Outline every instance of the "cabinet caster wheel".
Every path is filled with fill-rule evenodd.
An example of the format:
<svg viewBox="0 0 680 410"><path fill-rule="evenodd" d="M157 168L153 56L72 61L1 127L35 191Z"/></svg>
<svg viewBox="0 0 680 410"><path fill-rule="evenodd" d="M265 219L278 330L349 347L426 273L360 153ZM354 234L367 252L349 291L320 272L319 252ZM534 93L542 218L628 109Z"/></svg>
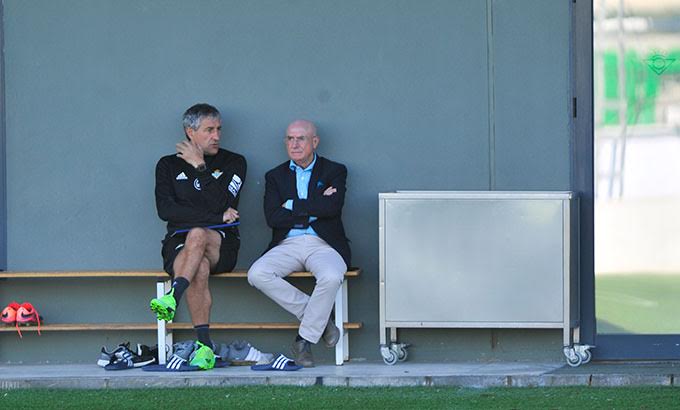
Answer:
<svg viewBox="0 0 680 410"><path fill-rule="evenodd" d="M580 355L576 354L575 357L567 358L566 360L568 365L572 367L577 367L581 365L583 361Z"/></svg>
<svg viewBox="0 0 680 410"><path fill-rule="evenodd" d="M408 356L408 352L407 349L408 345L406 344L401 343L399 344L394 344L391 346L391 350L395 352L397 356L397 361L402 362L406 360Z"/></svg>
<svg viewBox="0 0 680 410"><path fill-rule="evenodd" d="M389 365L393 365L397 363L398 361L398 354L391 349L390 350L389 348L387 356L383 354L383 360L385 364Z"/></svg>
<svg viewBox="0 0 680 410"><path fill-rule="evenodd" d="M563 350L566 360L567 364L572 367L576 367L580 366L583 362L583 358L579 351L578 351L572 347L565 347Z"/></svg>
<svg viewBox="0 0 680 410"><path fill-rule="evenodd" d="M582 360L582 364L586 364L590 362L592 358L592 354L589 350L585 350L581 353L579 353L579 357L580 356Z"/></svg>
<svg viewBox="0 0 680 410"><path fill-rule="evenodd" d="M408 353L406 349L402 348L401 348L397 350L397 357L399 362L402 362L406 360L408 356Z"/></svg>

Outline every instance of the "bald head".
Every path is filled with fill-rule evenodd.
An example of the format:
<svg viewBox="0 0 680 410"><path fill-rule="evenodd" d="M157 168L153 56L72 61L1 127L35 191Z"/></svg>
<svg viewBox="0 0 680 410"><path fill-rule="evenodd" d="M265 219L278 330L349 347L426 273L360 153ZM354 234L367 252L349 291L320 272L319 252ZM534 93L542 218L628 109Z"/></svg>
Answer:
<svg viewBox="0 0 680 410"><path fill-rule="evenodd" d="M291 135L291 130L302 130L308 136L316 136L316 127L311 121L298 119L290 123L286 131L286 135Z"/></svg>
<svg viewBox="0 0 680 410"><path fill-rule="evenodd" d="M314 154L319 142L315 125L311 122L306 120L295 120L287 127L285 140L287 152L290 159L296 163L300 167L305 168L314 160Z"/></svg>

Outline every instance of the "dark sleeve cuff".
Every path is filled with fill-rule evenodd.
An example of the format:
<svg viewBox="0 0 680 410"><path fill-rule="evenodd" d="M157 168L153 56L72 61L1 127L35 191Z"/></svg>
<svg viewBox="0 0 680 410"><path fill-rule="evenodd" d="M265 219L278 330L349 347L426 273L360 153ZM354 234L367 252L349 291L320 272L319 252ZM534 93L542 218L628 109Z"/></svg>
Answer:
<svg viewBox="0 0 680 410"><path fill-rule="evenodd" d="M294 222L292 228L293 229L305 229L309 227L309 218L305 216L300 216L302 217L294 217Z"/></svg>
<svg viewBox="0 0 680 410"><path fill-rule="evenodd" d="M293 207L292 212L294 216L299 217L297 216L307 217L310 215L309 214L306 200L298 199L294 199L293 202Z"/></svg>

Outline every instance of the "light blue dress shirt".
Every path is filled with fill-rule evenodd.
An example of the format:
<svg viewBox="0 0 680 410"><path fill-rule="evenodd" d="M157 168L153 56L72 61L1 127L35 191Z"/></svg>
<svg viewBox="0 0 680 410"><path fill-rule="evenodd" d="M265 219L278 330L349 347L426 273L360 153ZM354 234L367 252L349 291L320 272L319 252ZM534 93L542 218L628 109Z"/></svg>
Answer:
<svg viewBox="0 0 680 410"><path fill-rule="evenodd" d="M289 165L290 169L296 171L296 186L299 199L307 199L308 195L308 188L312 173L312 170L315 164L317 157L314 153L314 160L304 169L297 165L291 160ZM287 235L287 237L293 237L307 234L308 235L319 236L310 225L307 229L291 229ZM293 210L293 199L288 199L285 204L284 207L289 210ZM309 224L318 218L310 215L309 220Z"/></svg>

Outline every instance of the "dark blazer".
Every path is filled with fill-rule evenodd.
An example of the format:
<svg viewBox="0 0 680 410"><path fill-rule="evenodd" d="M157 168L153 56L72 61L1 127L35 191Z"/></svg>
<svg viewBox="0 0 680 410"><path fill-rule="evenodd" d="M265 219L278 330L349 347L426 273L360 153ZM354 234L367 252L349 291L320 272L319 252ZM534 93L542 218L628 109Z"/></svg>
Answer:
<svg viewBox="0 0 680 410"><path fill-rule="evenodd" d="M272 248L281 242L292 228L305 229L311 225L317 234L339 253L349 268L351 253L341 218L346 189L347 168L343 165L318 156L311 175L307 199L300 199L297 194L296 179L296 172L289 167L290 161L285 162L266 173L265 177L266 181L264 203L265 216L268 224L273 230L272 240L267 250ZM293 199L293 208L292 212L281 205L288 199ZM330 186L336 188L337 192L329 196L324 196L323 192ZM310 224L309 219L310 215L319 218Z"/></svg>

